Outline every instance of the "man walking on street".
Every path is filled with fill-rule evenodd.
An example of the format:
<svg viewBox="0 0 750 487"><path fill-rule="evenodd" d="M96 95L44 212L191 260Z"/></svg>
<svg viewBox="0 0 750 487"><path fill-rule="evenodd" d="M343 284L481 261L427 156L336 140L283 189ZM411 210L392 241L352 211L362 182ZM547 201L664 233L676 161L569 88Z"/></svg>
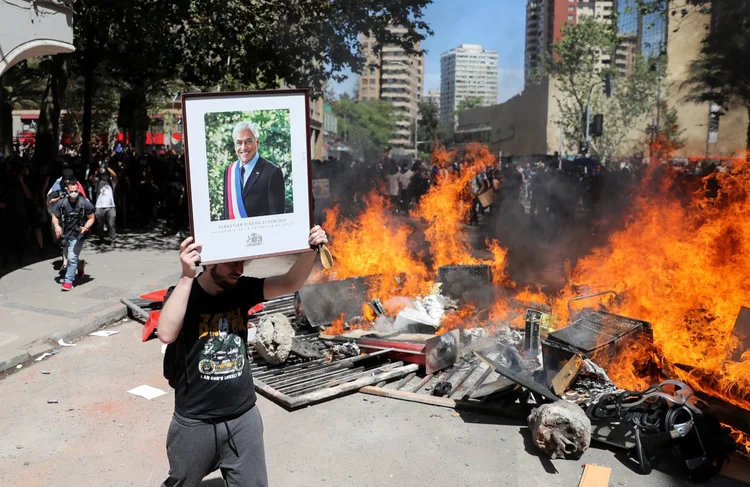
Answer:
<svg viewBox="0 0 750 487"><path fill-rule="evenodd" d="M52 220L56 238L62 241L63 253L67 255L67 267L62 288L64 292L72 289L75 278L81 279L84 274L85 262L78 260L86 237L90 233L95 221L95 209L88 200L79 194L78 181L66 181L67 196L56 203L52 213Z"/></svg>
<svg viewBox="0 0 750 487"><path fill-rule="evenodd" d="M249 309L258 303L298 291L308 278L317 255L313 252L302 254L287 273L263 279L242 276L244 265L243 261L206 265L201 275L195 276L201 261L201 246L190 237L181 243L180 254L182 276L166 297L159 321L158 338L168 345L164 359L164 374L175 391L175 410L167 435L167 453L170 465L169 476L162 487L198 487L204 476L219 468L228 487L268 487L263 438L263 424L258 410L247 350L247 316ZM314 247L327 242L326 233L316 225L310 232L309 243Z"/></svg>
<svg viewBox="0 0 750 487"><path fill-rule="evenodd" d="M114 192L117 181L117 175L112 169L103 167L98 169L96 181L96 198L95 202L96 212L96 218L98 222L100 244L103 240L105 222L109 235L111 248L115 248L116 228L115 229L116 211Z"/></svg>

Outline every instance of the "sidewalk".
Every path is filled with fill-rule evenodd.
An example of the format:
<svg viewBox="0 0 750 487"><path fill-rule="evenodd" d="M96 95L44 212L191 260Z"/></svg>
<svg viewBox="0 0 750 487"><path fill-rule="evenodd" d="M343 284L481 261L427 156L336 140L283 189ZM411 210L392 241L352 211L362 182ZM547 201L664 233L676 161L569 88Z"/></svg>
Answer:
<svg viewBox="0 0 750 487"><path fill-rule="evenodd" d="M117 248L110 250L108 246L97 246L95 237L85 244L80 258L86 261L85 276L82 283L69 292L62 292L59 270L62 260L60 256L54 256L22 267L0 275L0 373L53 348L61 348L56 342L61 338L72 341L103 326L124 319L127 309L118 301L124 297L136 297L144 293L168 287L176 282L181 272L178 256L180 238L176 236L165 236L160 226L153 230L142 232L129 232L118 236ZM245 271L251 275L261 276L285 272L296 258L292 257L255 261Z"/></svg>

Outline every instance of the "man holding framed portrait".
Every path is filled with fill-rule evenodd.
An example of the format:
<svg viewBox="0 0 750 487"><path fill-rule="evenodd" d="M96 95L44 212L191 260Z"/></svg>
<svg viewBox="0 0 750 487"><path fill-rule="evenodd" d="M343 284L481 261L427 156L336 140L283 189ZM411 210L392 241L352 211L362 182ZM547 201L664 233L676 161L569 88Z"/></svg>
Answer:
<svg viewBox="0 0 750 487"><path fill-rule="evenodd" d="M183 94L183 120L192 236L180 245L181 278L168 292L159 320L158 338L168 344L164 359L164 375L175 390L175 412L166 437L170 471L164 486L198 486L205 475L220 468L228 487L267 487L262 421L258 411L247 346L247 312L258 303L300 290L309 276L316 258L315 247L325 254L326 233L313 223L313 204L310 163L309 106L307 90L278 90L263 92ZM300 253L296 263L285 273L263 279L242 276L246 260ZM259 150L262 135L263 156ZM200 265L204 270L196 276Z"/></svg>

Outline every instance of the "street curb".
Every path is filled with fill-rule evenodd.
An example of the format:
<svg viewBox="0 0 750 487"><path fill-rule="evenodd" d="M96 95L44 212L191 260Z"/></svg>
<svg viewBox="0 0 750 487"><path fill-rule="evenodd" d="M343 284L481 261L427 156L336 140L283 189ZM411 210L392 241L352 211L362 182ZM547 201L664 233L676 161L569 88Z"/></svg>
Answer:
<svg viewBox="0 0 750 487"><path fill-rule="evenodd" d="M67 342L72 342L100 328L117 322L127 317L127 308L123 305L119 303L92 315L84 324L71 330L56 333L51 335L45 339L38 340L33 344L28 344L26 349L18 350L16 354L0 360L0 373L29 361L35 356L50 350L56 346L47 344L47 341L51 341L57 344L58 340L62 338Z"/></svg>
<svg viewBox="0 0 750 487"><path fill-rule="evenodd" d="M123 305L119 303L117 305L111 306L100 312L95 314L88 322L74 329L56 333L48 338L56 343L59 339L64 339L67 343L82 337L100 328L121 320L127 317L127 308Z"/></svg>

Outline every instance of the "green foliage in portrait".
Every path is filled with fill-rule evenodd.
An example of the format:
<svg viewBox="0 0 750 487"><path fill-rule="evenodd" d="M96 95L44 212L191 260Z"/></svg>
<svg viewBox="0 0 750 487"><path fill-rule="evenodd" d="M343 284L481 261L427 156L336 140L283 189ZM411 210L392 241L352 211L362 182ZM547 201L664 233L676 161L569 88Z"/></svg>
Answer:
<svg viewBox="0 0 750 487"><path fill-rule="evenodd" d="M280 109L276 110L261 110L249 112L214 112L205 114L206 142L211 221L222 220L223 202L223 180L225 167L237 159L231 132L239 121L250 121L258 127L260 144L258 150L260 156L280 167L284 175L286 204L285 212L293 213L291 140L289 110Z"/></svg>

